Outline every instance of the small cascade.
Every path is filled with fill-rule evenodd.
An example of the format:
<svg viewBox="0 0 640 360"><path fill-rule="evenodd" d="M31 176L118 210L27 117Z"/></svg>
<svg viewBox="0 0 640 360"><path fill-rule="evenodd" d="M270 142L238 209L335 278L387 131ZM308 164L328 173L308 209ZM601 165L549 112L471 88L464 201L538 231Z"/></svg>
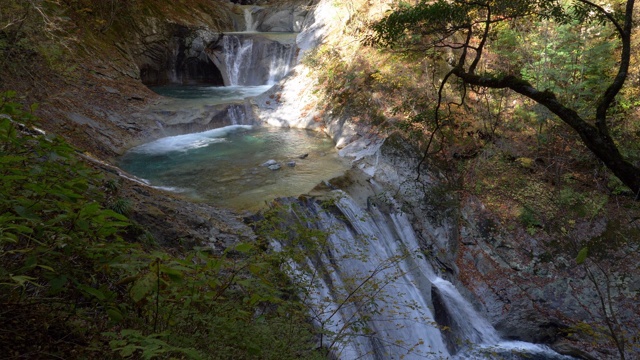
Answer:
<svg viewBox="0 0 640 360"><path fill-rule="evenodd" d="M370 202L367 209L362 209L345 193L336 190L335 206L327 209L311 199L296 207L295 218L302 219L307 227L321 230L328 234L327 243L321 250L315 249L306 261L293 267L292 277L306 281L313 278L313 290L305 295L315 325L322 329L325 338L320 345L328 348L337 359L474 359L495 358L490 354L500 354L500 359L517 360L529 359L566 360L573 358L557 354L545 346L521 342L502 340L496 331L459 292L452 283L439 277L421 249L408 218L404 213L393 210L383 211ZM434 317L433 309L446 312ZM447 324L437 322L445 317Z"/></svg>
<svg viewBox="0 0 640 360"><path fill-rule="evenodd" d="M273 50L272 51L271 60L269 68L269 76L267 84L272 85L286 76L290 69L291 63L292 65L294 55L293 46L283 46L276 43L276 46L272 46Z"/></svg>
<svg viewBox="0 0 640 360"><path fill-rule="evenodd" d="M294 59L295 47L294 43L285 43L257 34L248 35L244 33L224 34L222 42L222 62L216 57L212 59L222 70L226 77L225 86L249 86L272 85L283 78L288 72Z"/></svg>
<svg viewBox="0 0 640 360"><path fill-rule="evenodd" d="M244 105L234 104L230 105L227 111L229 120L232 125L250 125L251 119L249 115L251 110L249 105L246 102Z"/></svg>
<svg viewBox="0 0 640 360"><path fill-rule="evenodd" d="M247 69L250 69L252 55L253 41L251 38L243 39L237 36L223 36L223 44L227 77L228 75L229 86L234 86L243 85L246 78Z"/></svg>
<svg viewBox="0 0 640 360"><path fill-rule="evenodd" d="M163 123L158 120L155 121L155 122L163 136L165 136L167 135L164 128Z"/></svg>
<svg viewBox="0 0 640 360"><path fill-rule="evenodd" d="M253 14L256 9L256 7L245 7L244 9L245 31L246 32L255 32L257 29L257 25L258 25L255 21L254 23Z"/></svg>

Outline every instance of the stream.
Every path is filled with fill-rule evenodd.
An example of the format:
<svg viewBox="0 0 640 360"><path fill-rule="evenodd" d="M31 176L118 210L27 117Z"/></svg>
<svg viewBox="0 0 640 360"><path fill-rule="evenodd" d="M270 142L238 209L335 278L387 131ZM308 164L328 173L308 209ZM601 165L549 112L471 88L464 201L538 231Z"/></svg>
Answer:
<svg viewBox="0 0 640 360"><path fill-rule="evenodd" d="M296 196L311 191L318 183L340 175L349 167L347 161L337 155L332 140L324 135L312 131L296 129L279 129L246 125L233 125L198 133L167 137L133 148L119 159L119 167L145 180L151 185L184 194L194 200L206 202L240 211L247 210L255 211L278 197ZM281 167L273 171L262 164L274 159Z"/></svg>

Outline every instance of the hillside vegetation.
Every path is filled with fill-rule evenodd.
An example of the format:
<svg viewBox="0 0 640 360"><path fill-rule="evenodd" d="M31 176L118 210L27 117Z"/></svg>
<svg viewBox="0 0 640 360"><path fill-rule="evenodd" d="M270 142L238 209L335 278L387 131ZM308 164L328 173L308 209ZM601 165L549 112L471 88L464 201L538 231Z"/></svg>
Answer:
<svg viewBox="0 0 640 360"><path fill-rule="evenodd" d="M135 198L128 196L130 184L85 154L113 155L112 151L92 138L92 129L66 120L71 110L91 117L90 106L102 106L101 111L130 111L154 96L139 82L135 67L115 45L117 41L128 42L134 27L146 19L170 17L173 21L212 27L223 17L226 8L213 1L190 1L188 6L172 1L28 1L4 1L0 13L0 187L0 353L2 357L35 359L72 358L111 359L118 358L263 359L314 358L318 355L307 312L291 294L297 292L280 270L283 255L267 254L252 241L234 244L221 252L180 238L166 239L163 247L154 236L160 226L180 228L183 224L139 224L130 218L141 218ZM140 98L106 96L99 90L103 85L115 88L111 91ZM144 209L143 214L154 212L165 217L160 209Z"/></svg>

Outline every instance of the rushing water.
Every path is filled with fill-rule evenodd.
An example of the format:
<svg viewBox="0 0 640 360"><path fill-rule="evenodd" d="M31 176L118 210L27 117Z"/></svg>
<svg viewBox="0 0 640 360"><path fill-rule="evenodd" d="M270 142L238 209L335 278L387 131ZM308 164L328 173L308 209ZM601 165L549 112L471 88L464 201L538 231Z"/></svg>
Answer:
<svg viewBox="0 0 640 360"><path fill-rule="evenodd" d="M303 130L255 128L245 125L244 102L246 98L261 94L287 74L295 53L295 34L286 33L276 34L228 33L223 37L222 62L218 64L223 72L227 87L167 85L151 88L156 92L169 98L152 108L158 113L178 111L188 108L206 109L209 105L230 104L228 111L229 123L235 125L199 133L167 137L133 148L120 159L119 164L123 169L147 181L151 185L182 193L194 199L240 210L255 210L265 203L277 197L296 196L309 191L323 180L342 174L346 167L344 160L339 158L330 139L317 133ZM245 18L247 31L255 30L251 12L258 8L246 8ZM269 160L276 160L280 166L276 171L260 165Z"/></svg>
<svg viewBox="0 0 640 360"><path fill-rule="evenodd" d="M296 43L288 43L288 39L284 36L284 41L274 40L273 36L269 37L262 33L252 34L244 33L226 33L222 40L223 61L220 65L226 79L225 84L230 86L249 85L272 84L280 80L288 73L296 52ZM295 39L295 34L289 34L289 39ZM278 34L281 39L283 34Z"/></svg>
<svg viewBox="0 0 640 360"><path fill-rule="evenodd" d="M199 133L168 137L133 148L120 159L119 164L121 168L148 181L151 185L182 193L192 198L239 210L255 210L276 197L295 196L308 192L319 183L341 174L346 170L347 164L336 154L332 140L321 134L305 130L291 129L255 128L244 125L235 125ZM269 160L275 160L282 166L278 171L261 165ZM295 166L289 166L289 162L295 162Z"/></svg>
<svg viewBox="0 0 640 360"><path fill-rule="evenodd" d="M166 97L188 100L199 99L205 100L209 104L222 104L244 100L245 98L259 95L269 89L272 85L247 86L214 86L200 85L186 86L178 84L168 84L170 85L155 86L150 88L155 92Z"/></svg>
<svg viewBox="0 0 640 360"><path fill-rule="evenodd" d="M546 346L502 339L496 331L458 291L452 283L440 277L434 270L428 259L429 255L422 252L407 216L398 210L381 211L372 203L362 209L344 192L336 192L335 209L328 209L308 200L296 207L298 213L293 217L329 234L327 243L322 250L314 250L306 262L294 266L294 279L313 279L313 289L305 298L311 310L312 319L317 326L323 329L326 337L322 345L330 346L333 354L340 359L447 359L463 360L490 359L513 360L568 360L573 358L557 354ZM447 324L436 322L433 309L446 313ZM434 293L438 293L442 303L436 306L433 299Z"/></svg>

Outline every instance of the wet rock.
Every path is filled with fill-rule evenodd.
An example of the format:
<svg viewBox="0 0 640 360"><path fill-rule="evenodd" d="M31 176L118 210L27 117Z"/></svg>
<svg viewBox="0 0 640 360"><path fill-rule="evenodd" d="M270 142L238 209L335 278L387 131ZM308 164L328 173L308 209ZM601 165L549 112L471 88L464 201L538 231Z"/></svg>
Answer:
<svg viewBox="0 0 640 360"><path fill-rule="evenodd" d="M268 168L269 169L273 171L279 170L281 167L281 165L277 163L275 164L274 164L267 166Z"/></svg>
<svg viewBox="0 0 640 360"><path fill-rule="evenodd" d="M267 161L260 166L268 167L274 165L278 164L277 163L277 161L272 159L271 159Z"/></svg>
<svg viewBox="0 0 640 360"><path fill-rule="evenodd" d="M252 231L231 212L226 210L218 209L203 203L194 203L177 198L166 192L125 180L120 189L120 195L132 201L133 208L129 217L135 221L161 245L171 247L190 248L198 246L207 246L215 253L219 253L239 242L250 241L255 237Z"/></svg>
<svg viewBox="0 0 640 360"><path fill-rule="evenodd" d="M303 159L307 158L309 154L308 153L304 153L306 154L303 154L298 157L299 159Z"/></svg>
<svg viewBox="0 0 640 360"><path fill-rule="evenodd" d="M552 345L551 348L555 351L561 354L571 356L577 359L593 360L597 360L597 358L580 349L566 343L560 342Z"/></svg>
<svg viewBox="0 0 640 360"><path fill-rule="evenodd" d="M120 91L112 87L107 86L103 86L103 89L107 92L111 94L120 94Z"/></svg>
<svg viewBox="0 0 640 360"><path fill-rule="evenodd" d="M285 164L290 167L294 167L296 166L296 162L294 161L290 161Z"/></svg>

